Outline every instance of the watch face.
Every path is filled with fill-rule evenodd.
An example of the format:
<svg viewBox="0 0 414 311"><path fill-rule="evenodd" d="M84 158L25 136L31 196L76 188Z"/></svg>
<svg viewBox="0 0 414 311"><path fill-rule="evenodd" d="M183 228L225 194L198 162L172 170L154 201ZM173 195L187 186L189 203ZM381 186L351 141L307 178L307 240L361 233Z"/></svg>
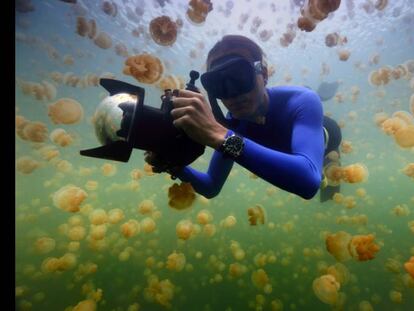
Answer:
<svg viewBox="0 0 414 311"><path fill-rule="evenodd" d="M243 149L244 143L243 138L235 135L228 137L226 141L225 140L224 149L225 153L233 157L236 157L240 155Z"/></svg>

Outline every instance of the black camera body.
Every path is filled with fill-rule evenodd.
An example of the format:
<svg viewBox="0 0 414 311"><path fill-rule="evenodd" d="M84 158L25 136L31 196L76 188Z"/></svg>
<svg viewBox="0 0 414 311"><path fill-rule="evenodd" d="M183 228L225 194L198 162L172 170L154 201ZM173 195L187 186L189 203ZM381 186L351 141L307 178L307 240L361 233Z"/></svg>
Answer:
<svg viewBox="0 0 414 311"><path fill-rule="evenodd" d="M80 154L84 156L127 162L134 148L152 152L156 154L158 159L165 163L168 168L188 165L194 161L205 152L205 146L198 143L190 139L182 130L175 127L170 113L173 108L172 99L172 90L167 89L161 97L162 102L160 108L155 108L144 104L145 91L143 88L120 81L112 79L100 79L100 85L106 89L111 96L124 93L132 95L137 100L134 102L128 101L112 105L111 109L122 115L120 125L116 126L107 124L103 121L102 126L112 128L117 127L115 140L113 135L109 138L102 138L103 146L91 149L81 150ZM195 85L195 80L199 78L199 73L195 71L190 71L190 82L186 84L186 89L196 92L200 92ZM99 133L105 132L105 129L100 129ZM96 125L94 129L98 132ZM109 118L102 118L105 120Z"/></svg>

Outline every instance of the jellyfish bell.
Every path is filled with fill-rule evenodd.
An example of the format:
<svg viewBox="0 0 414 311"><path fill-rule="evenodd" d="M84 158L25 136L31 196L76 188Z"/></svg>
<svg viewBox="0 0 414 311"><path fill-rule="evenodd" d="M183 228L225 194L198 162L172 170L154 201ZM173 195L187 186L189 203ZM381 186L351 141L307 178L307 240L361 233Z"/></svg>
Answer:
<svg viewBox="0 0 414 311"><path fill-rule="evenodd" d="M102 146L96 148L79 151L81 155L124 162L128 162L133 148L154 152L162 159L161 163L166 163L170 166L184 166L191 163L204 153L205 147L193 141L183 132L174 126L170 112L173 107L171 102L172 94L171 90L165 90L165 94L161 97L162 101L161 108L155 108L144 104L145 89L115 79L101 78L100 83L110 94L99 105L93 117L93 123L96 135ZM191 79L186 88L192 90L196 89L194 84L198 76L198 72L190 72Z"/></svg>

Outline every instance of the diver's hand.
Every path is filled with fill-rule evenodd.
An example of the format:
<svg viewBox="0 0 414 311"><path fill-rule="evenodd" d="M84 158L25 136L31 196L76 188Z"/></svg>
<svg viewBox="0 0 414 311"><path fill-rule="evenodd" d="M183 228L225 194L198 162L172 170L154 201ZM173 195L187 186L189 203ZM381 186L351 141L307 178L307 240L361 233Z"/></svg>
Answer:
<svg viewBox="0 0 414 311"><path fill-rule="evenodd" d="M174 109L172 109L171 114L174 120L173 123L177 128L181 128L190 138L199 143L217 149L223 143L226 134L228 130L219 123L215 119L210 106L203 94L194 92L188 90L180 89L177 96L173 96L172 101L173 101Z"/></svg>

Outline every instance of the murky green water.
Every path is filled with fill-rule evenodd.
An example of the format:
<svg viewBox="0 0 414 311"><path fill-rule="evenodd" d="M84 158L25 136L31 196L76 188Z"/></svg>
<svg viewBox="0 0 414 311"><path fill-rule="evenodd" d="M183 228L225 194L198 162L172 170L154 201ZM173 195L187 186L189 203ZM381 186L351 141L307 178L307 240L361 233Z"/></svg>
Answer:
<svg viewBox="0 0 414 311"><path fill-rule="evenodd" d="M371 72L389 65L390 70L414 60L414 5L408 0L393 0L381 11L375 8L376 1L342 1L340 8L331 16L320 22L312 33L293 28L295 35L291 44L284 47L280 40L300 15L297 1L215 1L204 23L196 24L189 20L186 13L189 1L116 1L117 12L109 6L103 11L103 1L79 1L75 4L58 1L20 1L16 16L16 146L16 309L23 310L186 310L414 310L414 280L403 267L414 253L414 183L404 170L414 159L413 148L402 148L374 122L375 113L384 112L390 118L395 111L410 113L409 102L414 90L413 72L406 71L398 80L396 70L385 85L376 86L368 82ZM146 88L146 104L159 108L162 89L154 84L144 84L123 73L125 58L115 47L122 43L131 57L145 52L159 58L164 66L163 77L172 74L188 82L188 72L193 69L203 72L207 52L223 34L244 34L257 42L266 53L268 62L275 70L267 85L307 85L316 90L320 82L340 80L341 84L335 98L323 103L325 111L342 123L344 140L351 142L352 151L342 155L342 166L363 162L369 173L367 180L356 184L342 183L341 190L346 203L320 203L318 196L309 201L275 188L236 164L220 195L210 200L198 196L191 208L179 212L169 207L168 189L174 182L165 174L146 175L142 150L135 150L127 163L80 157L79 150L98 146L91 119L98 104L108 93L95 83L103 74ZM320 300L312 288L313 281L326 274L335 275L336 259L326 250L326 236L344 230L353 236L373 234L380 249L372 260L360 261L353 258L336 266L335 283L341 287L331 293L337 302L331 305ZM183 22L173 46L159 46L149 35L150 20L164 15ZM63 97L79 101L84 115L78 123L56 125L49 113L51 105ZM106 32L113 42L106 49L100 48L90 37L77 34L77 24L80 16L96 22L97 32ZM249 226L247 209L261 204L265 211L265 225ZM57 200L57 192L68 184L80 188L78 195L87 194L78 207L73 194ZM193 233L187 241L177 237L176 226L182 220L191 220ZM346 43L330 48L325 45L325 36L333 31L348 39ZM193 167L206 171L212 151L207 147L205 154L193 163ZM137 220L141 232L128 238L124 236L128 220ZM167 258L174 252L184 255L186 263L178 262L177 270L171 270ZM96 213L103 209L110 216L114 209L122 210L123 219L98 217ZM206 209L213 216L208 225L199 223L198 213ZM61 208L64 201L80 208L72 213ZM138 207L150 200L153 210L146 214ZM156 223L155 231L144 227L148 217ZM338 51L350 51L347 61L339 60ZM65 129L64 136L50 135L55 129ZM239 27L242 14L249 14L246 23ZM272 36L264 41L264 31L272 31ZM254 276L264 272L265 276L259 282ZM230 215L237 222L230 227ZM362 305L363 301L369 302L371 308Z"/></svg>

